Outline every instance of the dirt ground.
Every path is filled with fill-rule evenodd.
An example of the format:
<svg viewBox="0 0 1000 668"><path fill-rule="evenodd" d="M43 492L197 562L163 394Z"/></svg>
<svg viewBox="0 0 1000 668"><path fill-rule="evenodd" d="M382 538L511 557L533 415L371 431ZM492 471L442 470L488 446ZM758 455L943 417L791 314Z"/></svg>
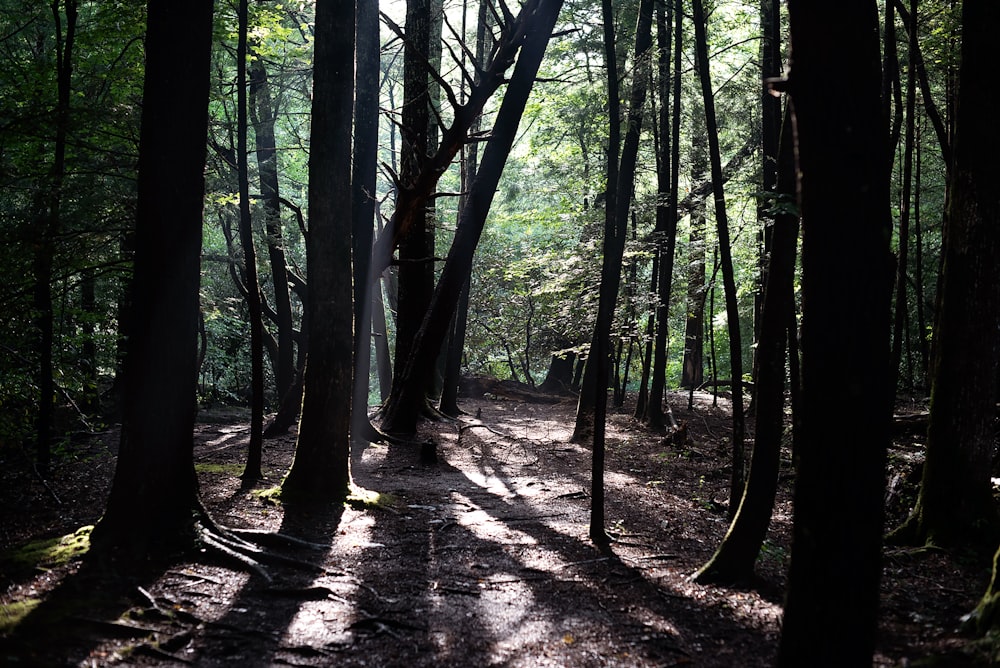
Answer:
<svg viewBox="0 0 1000 668"><path fill-rule="evenodd" d="M638 425L627 406L609 417L606 525L615 540L612 558L595 551L588 538L590 498L589 448L570 443L575 402L527 403L495 393L461 402L467 414L458 422L425 422L419 436L437 441L437 462L427 462L413 446L372 445L354 454L353 474L356 485L378 495L378 502L306 514L292 513L239 485L250 421L241 410L205 411L197 425L195 454L204 503L222 525L287 533L319 544L322 549L274 548L310 567L267 565L272 582L210 557L178 564L141 582L92 578L74 558L64 565L25 570L9 560L0 560L0 664L12 666L271 666L659 666L752 667L773 665L780 630L781 604L789 556L792 471L786 458L777 506L753 586L726 588L693 584L689 576L710 557L727 528L729 428L727 402L699 392L689 412L687 394L668 397L678 421L687 424L688 441L677 444ZM989 563L980 556L897 550L885 554L878 666L913 666L932 656L937 666L988 665L991 648L973 644L957 630L960 617L974 607L989 578ZM21 547L29 540L62 536L99 519L110 483L118 435L113 431L66 445L47 487L34 476L24 451L0 447L0 551ZM912 470L921 456L920 439L909 435L892 449L889 501L890 523L905 515L914 490ZM292 434L265 442L266 489L279 482L291 460L295 438ZM42 601L21 627L13 625L17 612Z"/></svg>

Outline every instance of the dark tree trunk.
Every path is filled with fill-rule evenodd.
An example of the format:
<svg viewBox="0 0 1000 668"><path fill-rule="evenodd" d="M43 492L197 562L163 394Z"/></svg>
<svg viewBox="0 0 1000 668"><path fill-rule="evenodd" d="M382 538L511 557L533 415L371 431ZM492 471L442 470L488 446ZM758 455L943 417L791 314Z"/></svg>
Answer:
<svg viewBox="0 0 1000 668"><path fill-rule="evenodd" d="M263 475L261 468L263 433L264 384L263 361L263 315L253 234L249 195L248 156L247 52L248 0L240 0L238 6L237 87L237 160L240 222L239 229L244 261L244 274L250 334L251 370L251 421L246 465L241 477L246 485L261 479Z"/></svg>
<svg viewBox="0 0 1000 668"><path fill-rule="evenodd" d="M58 0L53 0L51 8L55 25L57 97L55 112L55 127L52 164L44 186L40 187L36 201L37 221L37 235L33 245L34 301L38 364L36 380L38 389L39 405L35 426L36 462L39 473L44 477L48 475L50 464L55 392L54 371L54 350L55 334L52 292L55 239L61 225L62 190L66 172L66 153L68 136L74 49L78 12L76 0L64 0L65 25Z"/></svg>
<svg viewBox="0 0 1000 668"><path fill-rule="evenodd" d="M445 415L458 416L461 412L457 402L462 360L467 329L471 276L462 288L448 341L446 362L441 396L438 408ZM464 193L468 192L475 179L478 163L478 143L472 143L462 149L461 178L461 193L459 211L466 206L467 198ZM479 5L476 33L476 46L475 59L477 67L484 65L487 46L489 20L488 1L482 0ZM474 133L479 131L481 121L477 118L469 130ZM463 3L463 23L467 6Z"/></svg>
<svg viewBox="0 0 1000 668"><path fill-rule="evenodd" d="M212 27L212 3L201 0L149 0L147 17L146 68L138 172L138 195L132 306L123 395L124 420L117 465L107 508L91 536L92 552L138 564L165 549L190 545L196 516L201 509L193 460L193 433L196 405L200 262Z"/></svg>
<svg viewBox="0 0 1000 668"><path fill-rule="evenodd" d="M744 422L742 342L740 316L738 305L724 190L724 183L714 99L709 70L706 20L701 0L693 0L693 16L698 54L696 61L704 99L715 206L719 258L723 279L729 339L732 415L732 472L729 509L730 518L734 515L745 486Z"/></svg>
<svg viewBox="0 0 1000 668"><path fill-rule="evenodd" d="M353 293L355 362L352 416L352 432L355 442L374 436L368 416L368 401L370 382L372 338L372 306L376 291L381 300L381 291L377 275L373 275L371 261L374 225L378 143L379 29L377 0L357 2L356 56L356 76L352 214L353 223L352 240L354 287Z"/></svg>
<svg viewBox="0 0 1000 668"><path fill-rule="evenodd" d="M690 209L689 236L687 246L688 254L685 335L681 387L693 389L699 387L704 381L704 308L707 296L705 231L706 221L704 194L699 194L691 200ZM708 151L706 134L701 122L704 117L703 101L696 96L692 101L691 128L691 176L693 181L699 183L704 180L708 167Z"/></svg>
<svg viewBox="0 0 1000 668"><path fill-rule="evenodd" d="M902 193L900 203L900 211L895 292L895 306L891 347L891 372L893 376L889 391L894 395L898 385L904 342L904 327L907 321L908 307L907 287L908 279L910 225L913 173L913 158L915 138L915 102L916 98L915 53L916 31L909 31L909 58L905 107L905 120ZM916 17L916 0L911 0L911 16ZM911 372L909 380L912 385L913 377Z"/></svg>
<svg viewBox="0 0 1000 668"><path fill-rule="evenodd" d="M355 3L326 1L317 3L309 184L309 235L307 241L308 292L305 306L309 345L298 439L292 466L282 485L282 497L297 502L335 502L345 499L350 487L350 437L353 360L353 330L351 245L344 240L351 238L351 219L342 212L349 209L352 198L351 175L351 143L354 93L354 65Z"/></svg>
<svg viewBox="0 0 1000 668"><path fill-rule="evenodd" d="M621 258L624 250L628 216L634 188L634 180L645 100L648 86L649 64L642 61L651 48L652 0L640 0L635 36L634 77L630 94L626 129L618 178L613 225L606 226L598 312L594 340L597 348L588 365L593 364L597 372L593 400L594 409L593 426L591 508L589 536L598 547L606 547L610 541L604 527L605 508L604 503L605 430L607 404L607 383L609 367L610 334L621 276ZM610 12L605 12L605 21L610 17Z"/></svg>
<svg viewBox="0 0 1000 668"><path fill-rule="evenodd" d="M283 237L275 130L277 109L271 98L271 88L266 71L260 59L256 59L250 69L250 113L255 132L256 156L269 262L271 273L275 318L277 330L277 354L274 359L275 387L279 400L285 396L295 381L295 367L294 327Z"/></svg>
<svg viewBox="0 0 1000 668"><path fill-rule="evenodd" d="M619 156L621 148L621 101L613 6L611 0L602 0L604 57L607 74L608 98L608 147L606 153L606 176L603 260L600 282L600 300L617 299L621 254L616 254L614 240L621 236L620 246L624 249L624 221L616 221L619 172ZM600 369L606 362L598 362L596 355L600 326L595 324L578 402L574 431L571 440L582 441L593 427L595 404L598 384L606 390L607 372L600 374ZM609 268L615 272L613 289L611 285L613 276L608 272ZM606 380L598 382L599 377Z"/></svg>
<svg viewBox="0 0 1000 668"><path fill-rule="evenodd" d="M721 545L709 562L695 575L698 582L734 583L751 580L755 563L765 538L772 514L777 487L784 422L785 361L789 319L794 318L793 285L799 225L797 216L786 211L774 217L770 264L762 309L757 359L755 440L746 488L735 516ZM783 205L794 201L795 186L793 146L789 119L781 136L780 173L774 188L777 194L772 203Z"/></svg>
<svg viewBox="0 0 1000 668"><path fill-rule="evenodd" d="M406 7L403 89L403 104L400 118L402 135L399 178L404 191L412 190L428 162L429 148L430 106L429 73L431 33L431 0L407 0ZM399 249L394 366L398 369L403 368L410 356L414 339L430 303L434 285L434 248L428 233L432 226L433 199L425 199L412 212L408 226L400 234ZM398 373L393 379L394 385L402 381ZM424 390L431 386L426 382Z"/></svg>
<svg viewBox="0 0 1000 668"><path fill-rule="evenodd" d="M889 176L884 160L888 132L882 112L878 14L875 2L819 3L808 0L789 0L792 52L789 86L796 130L800 210L803 224L802 421L794 499L795 514L788 586L778 666L871 666L877 630L886 449L889 442L889 355L888 344L891 283ZM834 427L842 418L844 405L852 406L851 437ZM851 73L851 94L847 98L835 83L847 72Z"/></svg>
<svg viewBox="0 0 1000 668"><path fill-rule="evenodd" d="M995 161L1000 142L993 126L993 114L999 101L996 87L983 84L989 76L990 32L980 29L1000 25L1000 6L986 0L967 0L963 5L963 36L958 107L949 193L943 282L934 336L931 402L927 449L920 492L911 517L892 537L901 542L942 546L987 545L992 548L997 541L998 521L990 480L997 392L997 369L1000 362L1000 271L996 259L1000 251L1000 192L994 187L1000 177L1000 165Z"/></svg>
<svg viewBox="0 0 1000 668"><path fill-rule="evenodd" d="M664 215L664 236L660 241L664 244L660 252L660 263L658 275L656 319L656 336L654 348L651 385L647 410L647 417L650 427L657 430L665 428L666 422L662 406L666 382L667 338L669 311L669 302L671 294L678 219L678 194L680 156L681 88L682 22L683 16L681 0L677 0L672 13L674 18L672 89L671 93L672 109L669 127L666 118L666 85L661 85L661 97L664 101L661 110L660 126L665 145L670 143L669 157L665 151L660 160L666 164L669 160L669 181L659 183L661 194L665 184L669 193L664 212L658 203L657 216ZM668 19L657 39L662 44L669 44L670 27ZM665 76L666 58L661 53L661 77Z"/></svg>
<svg viewBox="0 0 1000 668"><path fill-rule="evenodd" d="M424 402L423 388L411 380L429 377L432 372L458 302L461 288L470 275L474 253L486 221L487 215L543 55L562 4L562 0L533 0L524 6L530 10L537 1L537 8L530 14L523 45L498 113L491 137L487 143L476 179L468 196L468 203L461 213L455 236L432 300L431 307L419 332L406 366L401 372L405 377L393 387L393 392L385 407L382 428L389 432L409 435L415 432L417 419Z"/></svg>

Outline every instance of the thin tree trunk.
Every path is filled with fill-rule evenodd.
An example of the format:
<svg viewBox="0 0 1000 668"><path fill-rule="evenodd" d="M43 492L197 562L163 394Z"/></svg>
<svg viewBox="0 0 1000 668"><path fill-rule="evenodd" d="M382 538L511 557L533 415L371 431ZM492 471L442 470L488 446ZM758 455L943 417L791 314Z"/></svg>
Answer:
<svg viewBox="0 0 1000 668"><path fill-rule="evenodd" d="M789 317L794 319L793 284L799 226L798 215L788 213L785 206L784 212L774 217L770 264L761 315L761 331L757 358L755 439L746 488L735 516L718 550L694 577L698 582L734 583L751 580L755 562L765 539L772 514L777 488L784 423L785 364ZM780 143L780 168L774 188L777 194L774 203L781 204L794 201L794 158L790 119L787 115Z"/></svg>
<svg viewBox="0 0 1000 668"><path fill-rule="evenodd" d="M906 119L905 124L902 187L898 241L894 320L891 349L891 369L893 376L890 390L894 393L899 383L899 371L902 358L904 326L907 320L908 306L907 290L908 276L911 201L913 174L913 157L915 138L915 120L916 80L914 62L915 54L916 30L911 30L909 34L909 59L905 109ZM916 19L916 0L911 0L911 16Z"/></svg>
<svg viewBox="0 0 1000 668"><path fill-rule="evenodd" d="M615 239L618 227L624 228L624 223L616 220L619 174L619 156L621 148L621 101L614 20L614 11L611 0L602 0L603 41L605 66L607 71L608 101L608 148L606 154L606 187L603 252L607 258L602 263L601 280L601 300L607 299L605 292L610 296L612 277L606 270L620 272L620 254L617 262L612 261L614 251L608 240ZM598 345L599 326L595 324L579 397L572 441L582 441L593 428L596 386L606 387L607 372L602 377L599 372L602 365L606 366L607 362L599 362L594 355ZM613 299L617 299L617 281L615 281Z"/></svg>
<svg viewBox="0 0 1000 668"><path fill-rule="evenodd" d="M681 103L682 8L682 0L676 0L672 13L674 22L673 49L673 73L670 80L672 109L669 126L666 115L666 102L667 86L665 82L661 85L661 97L664 101L659 121L661 130L660 134L669 145L669 158L665 151L662 159L669 162L669 174L664 174L665 179L658 184L661 194L666 186L668 194L666 206L662 214L665 218L663 244L658 275L656 319L657 323L651 385L647 411L648 422L651 428L659 430L665 427L663 400L666 382L667 336L678 218L678 184L679 180ZM662 12L658 23L663 27L658 32L658 40L666 51L670 50L670 22L669 13L664 25ZM667 54L660 53L661 73L667 69Z"/></svg>
<svg viewBox="0 0 1000 668"><path fill-rule="evenodd" d="M244 274L250 333L251 373L251 421L246 466L241 476L244 485L250 485L264 476L261 469L262 456L264 389L263 358L263 317L251 217L249 196L248 155L247 44L248 16L248 0L240 0L238 6L237 86L237 159L240 221L239 229L244 261Z"/></svg>
<svg viewBox="0 0 1000 668"><path fill-rule="evenodd" d="M732 381L732 474L729 511L730 516L734 515L745 485L744 466L744 413L742 383L743 372L740 321L725 199L724 186L714 99L709 70L705 15L701 0L693 0L693 17L699 58L697 60L705 106L705 117L707 126L715 205L720 261L723 279L728 326L730 357L730 370Z"/></svg>

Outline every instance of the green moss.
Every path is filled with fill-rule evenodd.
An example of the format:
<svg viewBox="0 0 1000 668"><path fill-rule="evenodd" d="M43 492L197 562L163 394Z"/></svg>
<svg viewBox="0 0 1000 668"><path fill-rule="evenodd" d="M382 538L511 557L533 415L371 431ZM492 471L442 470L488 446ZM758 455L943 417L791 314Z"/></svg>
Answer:
<svg viewBox="0 0 1000 668"><path fill-rule="evenodd" d="M38 599L28 599L0 605L0 636L6 635L13 631L21 621L39 605L41 601Z"/></svg>
<svg viewBox="0 0 1000 668"><path fill-rule="evenodd" d="M196 463L195 467L196 473L219 474L230 475L238 477L242 474L244 469L243 465L239 464L200 463Z"/></svg>
<svg viewBox="0 0 1000 668"><path fill-rule="evenodd" d="M390 494L377 492L356 486L352 485L351 492L345 501L348 506L357 510L375 509L384 508L392 508L398 504L397 498Z"/></svg>
<svg viewBox="0 0 1000 668"><path fill-rule="evenodd" d="M259 499L263 502L275 505L281 505L281 495L282 489L280 484L272 487L263 489L256 489L251 492L253 496Z"/></svg>
<svg viewBox="0 0 1000 668"><path fill-rule="evenodd" d="M89 525L80 528L73 533L54 538L32 541L20 547L9 550L0 555L0 561L12 570L19 571L31 571L35 569L47 569L59 566L83 555L90 549L90 535L93 525Z"/></svg>

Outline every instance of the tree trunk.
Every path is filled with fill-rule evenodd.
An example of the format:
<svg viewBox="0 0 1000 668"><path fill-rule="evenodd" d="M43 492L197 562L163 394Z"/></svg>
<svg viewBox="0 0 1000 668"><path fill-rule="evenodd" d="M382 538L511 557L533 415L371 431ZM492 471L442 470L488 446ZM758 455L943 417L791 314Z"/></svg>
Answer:
<svg viewBox="0 0 1000 668"><path fill-rule="evenodd" d="M991 548L997 543L998 521L990 482L1000 344L996 335L1000 322L1000 272L995 261L1000 250L1000 196L995 188L1000 170L995 158L1000 142L993 127L992 113L999 101L996 88L982 83L989 74L990 35L979 28L1000 25L1000 7L985 0L967 0L963 5L963 36L959 96L949 194L943 282L934 336L932 385L926 461L917 503L908 521L893 534L894 540L915 544L925 543L942 546L987 545Z"/></svg>
<svg viewBox="0 0 1000 668"><path fill-rule="evenodd" d="M373 275L371 262L374 226L378 144L379 29L377 0L357 3L356 51L357 55L354 131L354 148L352 204L352 242L354 285L353 295L355 360L352 417L352 435L356 442L375 436L368 415L368 401L370 382L372 339L372 308L374 293L381 299L381 290L377 275Z"/></svg>
<svg viewBox="0 0 1000 668"><path fill-rule="evenodd" d="M707 295L705 229L706 223L705 202L703 194L691 199L688 246L687 286L685 336L681 387L696 388L704 382L704 307ZM706 133L701 121L704 117L703 100L696 96L692 101L691 126L691 179L698 184L703 181L708 170L708 151Z"/></svg>
<svg viewBox="0 0 1000 668"><path fill-rule="evenodd" d="M698 54L696 61L704 98L715 207L719 257L722 272L729 339L732 416L732 471L729 510L730 517L734 516L745 485L744 423L742 342L740 316L738 305L724 190L724 183L714 99L708 62L707 29L702 0L693 0L693 16Z"/></svg>
<svg viewBox="0 0 1000 668"><path fill-rule="evenodd" d="M916 97L915 54L916 30L909 32L909 56L905 110L906 118L905 122L902 188L898 237L897 265L895 291L895 303L890 366L893 377L890 388L893 395L898 387L904 340L904 327L907 321L908 305L907 289L908 277L910 225L913 173L913 158L915 138L915 101ZM916 0L911 0L911 17L916 18ZM910 374L910 384L914 380Z"/></svg>
<svg viewBox="0 0 1000 668"><path fill-rule="evenodd" d="M255 132L255 145L268 257L270 265L277 337L277 354L274 360L275 388L279 401L291 388L295 379L295 360L294 327L283 237L275 130L277 109L271 98L271 89L266 70L259 58L250 66L250 113Z"/></svg>
<svg viewBox="0 0 1000 668"><path fill-rule="evenodd" d="M317 3L310 162L309 167L309 235L307 241L308 294L305 305L310 349L305 371L305 384L298 438L292 466L282 485L282 498L299 502L341 502L350 491L350 435L353 358L352 264L351 259L351 219L343 214L352 201L351 172L351 143L354 93L354 67L355 3L325 1Z"/></svg>
<svg viewBox="0 0 1000 668"><path fill-rule="evenodd" d="M263 358L263 317L249 198L248 155L247 52L248 0L239 0L238 7L237 84L237 160L240 222L239 229L244 261L244 274L250 334L251 370L251 421L246 465L241 477L245 486L263 478L261 467L262 456L264 389Z"/></svg>
<svg viewBox="0 0 1000 668"><path fill-rule="evenodd" d="M799 227L798 216L786 210L774 217L770 264L762 309L757 359L755 440L746 488L735 516L723 541L716 553L696 574L695 579L700 582L716 582L729 584L750 580L771 519L777 489L781 446L784 430L784 404L786 345L789 318L794 316L794 299L793 284ZM790 119L787 119L780 143L780 172L775 186L776 196L772 203L783 207L794 201L794 158Z"/></svg>
<svg viewBox="0 0 1000 668"><path fill-rule="evenodd" d="M617 299L618 282L620 278L620 253L616 253L614 244L609 242L621 236L621 245L624 250L624 222L616 220L619 172L620 168L619 157L621 146L621 101L613 6L611 0L602 0L604 57L607 74L608 98L608 146L606 154L606 176L603 260L600 282L600 300ZM598 384L606 390L607 372L600 376L600 368L607 362L599 362L596 357L600 327L595 323L578 402L574 431L571 440L575 442L584 440L593 427L595 404ZM612 289L612 277L609 270L617 276ZM612 259L617 256L617 263Z"/></svg>
<svg viewBox="0 0 1000 668"><path fill-rule="evenodd" d="M678 217L678 194L680 154L681 92L682 19L683 15L682 0L677 0L672 13L674 18L672 90L671 95L672 106L671 121L668 127L666 115L666 86L661 86L661 98L663 102L660 121L661 135L670 146L669 158L665 152L661 159L665 164L669 159L669 181L659 183L660 192L667 186L668 197L664 211L660 212L658 203L657 216L664 215L664 235L658 274L656 318L657 322L651 385L646 417L651 428L659 430L664 428L666 423L663 407L663 398L666 381L667 335ZM670 27L669 20L658 35L658 41L664 45L669 44ZM666 68L665 56L661 53L661 78Z"/></svg>
<svg viewBox="0 0 1000 668"><path fill-rule="evenodd" d="M593 364L597 372L595 384L593 430L590 538L599 547L606 547L610 541L604 527L604 493L605 427L607 404L607 383L609 367L610 334L621 276L621 261L624 250L628 216L634 189L634 180L650 66L644 62L645 55L651 48L652 0L640 0L635 36L634 75L630 96L626 130L618 178L613 225L606 226L598 313L595 334L596 350L588 364ZM606 22L611 15L608 10L605 15ZM610 9L610 1L605 6Z"/></svg>
<svg viewBox="0 0 1000 668"><path fill-rule="evenodd" d="M474 253L479 240L501 175L550 35L562 4L562 0L532 0L538 3L529 20L521 51L496 118L492 134L486 146L477 177L469 194L468 204L462 211L455 236L432 300L431 307L417 336L414 349L401 373L406 377L394 385L392 395L385 406L382 428L390 433L411 434L416 431L416 422L424 400L423 388L411 380L429 377L443 343L463 285L470 275ZM522 13L534 5L528 3Z"/></svg>
<svg viewBox="0 0 1000 668"><path fill-rule="evenodd" d="M788 0L793 60L788 85L793 108L797 145L799 201L803 227L802 288L802 441L798 455L791 565L778 661L778 666L871 666L877 630L886 449L889 442L889 315L891 283L889 176L883 159L888 133L882 112L878 13L874 2L819 3L808 0ZM842 419L844 405L852 406L851 435L830 427ZM837 83L847 71L851 77L850 97Z"/></svg>
<svg viewBox="0 0 1000 668"><path fill-rule="evenodd" d="M403 104L400 117L402 136L399 179L405 189L412 189L426 166L430 150L430 101L431 0L407 0L404 49ZM434 204L432 199L426 199L413 211L408 228L401 232L399 247L394 365L396 369L404 368L411 354L414 340L429 306L434 286L434 250L432 233ZM394 385L402 381L398 373L393 379ZM425 382L425 389L429 389L431 383Z"/></svg>
<svg viewBox="0 0 1000 668"><path fill-rule="evenodd" d="M140 138L138 194L132 306L123 395L124 419L115 475L106 511L91 535L92 553L139 564L169 548L190 546L196 514L201 510L193 461L193 433L196 405L200 261L212 35L212 3L199 0L149 0L145 46L146 70Z"/></svg>

